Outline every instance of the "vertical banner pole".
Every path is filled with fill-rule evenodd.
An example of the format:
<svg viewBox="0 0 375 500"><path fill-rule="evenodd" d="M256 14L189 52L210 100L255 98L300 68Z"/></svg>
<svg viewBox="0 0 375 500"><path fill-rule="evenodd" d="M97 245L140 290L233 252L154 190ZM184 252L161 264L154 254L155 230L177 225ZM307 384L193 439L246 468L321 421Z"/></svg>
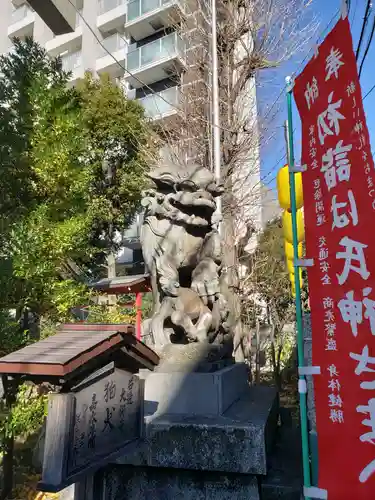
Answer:
<svg viewBox="0 0 375 500"><path fill-rule="evenodd" d="M292 95L293 83L291 77L286 77L287 91L287 102L288 124L287 128L288 142L288 159L292 224L293 237L294 257L298 255L297 217L294 166L294 149L293 136ZM299 375L300 424L301 426L302 450L304 487L311 487L308 428L306 381L305 376ZM299 269L295 263L295 297L296 313L298 363L299 367L304 367L304 350L303 327L303 322L301 300L301 289ZM306 496L306 500L309 500Z"/></svg>

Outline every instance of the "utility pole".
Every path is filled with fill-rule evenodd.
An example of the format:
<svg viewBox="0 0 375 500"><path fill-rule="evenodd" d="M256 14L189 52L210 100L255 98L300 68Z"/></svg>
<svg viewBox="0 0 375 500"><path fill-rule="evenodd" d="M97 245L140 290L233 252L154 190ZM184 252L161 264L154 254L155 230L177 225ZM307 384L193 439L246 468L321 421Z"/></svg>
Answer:
<svg viewBox="0 0 375 500"><path fill-rule="evenodd" d="M213 132L213 151L214 173L216 182L220 185L221 177L221 156L220 133L220 117L219 94L218 69L217 31L217 23L216 0L212 0L212 55L211 53L212 61L212 100L213 114L212 118ZM218 197L216 201L217 208L216 209L216 213L219 219L222 217L222 202L221 197ZM221 232L222 223L218 223L219 232Z"/></svg>

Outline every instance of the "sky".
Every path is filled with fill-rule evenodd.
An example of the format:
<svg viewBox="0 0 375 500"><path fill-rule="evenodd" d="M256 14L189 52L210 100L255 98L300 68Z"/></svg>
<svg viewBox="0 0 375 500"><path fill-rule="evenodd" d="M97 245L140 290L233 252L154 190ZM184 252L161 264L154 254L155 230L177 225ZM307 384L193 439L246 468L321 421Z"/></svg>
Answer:
<svg viewBox="0 0 375 500"><path fill-rule="evenodd" d="M305 1L310 4L308 8L319 24L315 37L311 44L311 49L306 49L297 54L294 58L268 74L265 72L261 78L262 82L258 91L258 106L263 108L262 114L274 103L285 85L285 78L297 70L299 74L314 54L313 47L317 41L320 44L339 19L341 0L313 0L309 2ZM263 183L273 189L277 188L275 177L279 168L285 164L285 145L284 132L282 126L286 118L286 98L285 91L269 115L273 117L275 109L279 109L271 124L267 124L267 136L262 140L261 153L261 179ZM357 48L366 7L368 0L351 0L349 16L351 26L354 48L355 52ZM375 84L375 34L364 64L360 81L363 97ZM370 95L364 99L364 107L373 151L375 152L375 88ZM301 140L301 126L297 109L294 104L293 115L293 121L296 163L300 162ZM375 1L372 10L363 41L359 62L361 61L371 30L375 15ZM301 64L306 55L308 56L305 62ZM328 23L334 17L328 29Z"/></svg>

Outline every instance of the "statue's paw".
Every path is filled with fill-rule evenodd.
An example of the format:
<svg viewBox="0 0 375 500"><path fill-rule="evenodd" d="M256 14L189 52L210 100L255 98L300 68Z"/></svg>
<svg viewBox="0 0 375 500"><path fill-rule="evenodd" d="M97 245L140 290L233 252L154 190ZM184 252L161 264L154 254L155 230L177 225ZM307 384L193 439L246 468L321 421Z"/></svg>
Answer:
<svg viewBox="0 0 375 500"><path fill-rule="evenodd" d="M161 288L165 295L173 297L177 297L179 294L179 290L180 286L178 282L172 281L174 282L161 283Z"/></svg>
<svg viewBox="0 0 375 500"><path fill-rule="evenodd" d="M209 339L208 334L206 330L198 330L197 333L196 337L198 342L205 343L203 342L209 343Z"/></svg>
<svg viewBox="0 0 375 500"><path fill-rule="evenodd" d="M230 331L231 327L231 324L230 326L229 322L224 321L221 326L223 331L226 333L228 333Z"/></svg>
<svg viewBox="0 0 375 500"><path fill-rule="evenodd" d="M202 298L205 296L207 296L206 288L204 282L198 281L193 281L191 284L191 288L198 296Z"/></svg>

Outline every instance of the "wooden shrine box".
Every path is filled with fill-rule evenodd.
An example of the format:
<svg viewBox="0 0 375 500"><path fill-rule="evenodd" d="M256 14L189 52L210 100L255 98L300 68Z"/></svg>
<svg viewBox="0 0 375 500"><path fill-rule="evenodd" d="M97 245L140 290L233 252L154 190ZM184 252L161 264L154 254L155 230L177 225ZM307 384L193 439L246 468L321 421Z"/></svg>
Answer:
<svg viewBox="0 0 375 500"><path fill-rule="evenodd" d="M143 392L140 379L136 374L140 368L152 369L160 362L157 354L133 336L134 327L127 325L79 324L65 324L58 333L46 339L26 347L0 359L0 371L6 384L9 377L21 383L28 380L36 383L47 382L59 387L59 392L49 395L42 477L39 489L49 492L56 492L96 471L112 460L132 452L142 438L143 414Z"/></svg>

